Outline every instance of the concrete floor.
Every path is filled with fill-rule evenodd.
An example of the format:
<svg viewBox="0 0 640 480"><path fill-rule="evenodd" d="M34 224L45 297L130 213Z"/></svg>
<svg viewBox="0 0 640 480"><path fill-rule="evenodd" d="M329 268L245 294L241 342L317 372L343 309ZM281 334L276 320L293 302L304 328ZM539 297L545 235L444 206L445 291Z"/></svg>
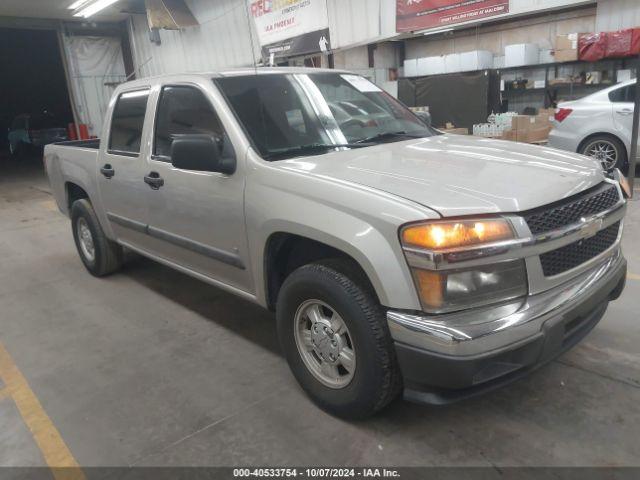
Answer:
<svg viewBox="0 0 640 480"><path fill-rule="evenodd" d="M578 347L526 379L493 393L446 407L431 408L398 401L375 419L354 423L337 420L317 409L299 389L278 350L274 317L258 307L141 257L129 262L124 271L106 279L94 279L84 269L74 249L68 220L57 212L38 161L17 164L0 159L0 339L78 463L84 466L146 465L338 465L597 466L640 466L640 322L636 300L640 294L640 255L637 246L640 235L640 203L631 203L624 240L631 273L624 296L611 306L602 322ZM45 465L45 458L12 398L0 398L0 465Z"/></svg>

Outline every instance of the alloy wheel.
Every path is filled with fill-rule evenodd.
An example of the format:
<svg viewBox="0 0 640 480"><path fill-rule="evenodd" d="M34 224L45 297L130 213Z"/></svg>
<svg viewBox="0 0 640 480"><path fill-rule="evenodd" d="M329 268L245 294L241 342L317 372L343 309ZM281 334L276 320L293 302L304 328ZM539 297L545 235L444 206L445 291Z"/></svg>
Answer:
<svg viewBox="0 0 640 480"><path fill-rule="evenodd" d="M614 168L617 164L618 154L616 146L610 142L603 140L599 140L588 145L585 149L585 154L599 161L602 165L604 169L609 170Z"/></svg>
<svg viewBox="0 0 640 480"><path fill-rule="evenodd" d="M298 308L294 319L295 323L295 341L299 352L306 367L321 383L330 388L337 389L346 387L352 381L356 367L356 354L351 335L342 317L329 305L316 299L303 302Z"/></svg>
<svg viewBox="0 0 640 480"><path fill-rule="evenodd" d="M81 217L77 222L77 233L79 241L80 248L82 253L89 262L94 262L95 258L95 247L92 234L87 223L85 219Z"/></svg>

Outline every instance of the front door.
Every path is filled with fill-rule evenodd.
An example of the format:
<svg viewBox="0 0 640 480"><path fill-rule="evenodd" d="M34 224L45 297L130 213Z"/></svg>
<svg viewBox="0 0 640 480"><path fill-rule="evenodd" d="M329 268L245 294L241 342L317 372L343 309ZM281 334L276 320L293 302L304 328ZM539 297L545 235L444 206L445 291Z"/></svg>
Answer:
<svg viewBox="0 0 640 480"><path fill-rule="evenodd" d="M144 248L147 240L146 229L148 218L146 198L147 187L144 181L144 176L148 168L145 162L142 138L147 138L143 129L150 89L123 92L118 98L113 108L111 126L101 145L98 168L98 187L108 220L118 241L134 247Z"/></svg>
<svg viewBox="0 0 640 480"><path fill-rule="evenodd" d="M244 218L244 181L243 162L237 159L238 166L236 172L230 175L214 172L199 172L176 169L171 165L171 143L178 136L188 134L204 134L212 136L220 146L222 155L232 156L236 154L209 94L205 93L205 86L190 84L164 86L159 93L152 149L147 176L159 179L156 185L148 184L149 231L151 250L154 254L225 284L250 293L253 289L249 272L249 260Z"/></svg>

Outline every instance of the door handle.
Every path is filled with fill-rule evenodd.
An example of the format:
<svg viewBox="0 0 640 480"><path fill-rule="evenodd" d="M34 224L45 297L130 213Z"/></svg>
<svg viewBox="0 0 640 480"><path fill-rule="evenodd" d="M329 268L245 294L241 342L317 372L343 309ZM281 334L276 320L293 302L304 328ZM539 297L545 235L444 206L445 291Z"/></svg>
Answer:
<svg viewBox="0 0 640 480"><path fill-rule="evenodd" d="M164 179L162 179L158 173L152 171L146 176L144 178L145 183L147 183L153 190L157 190L164 185Z"/></svg>
<svg viewBox="0 0 640 480"><path fill-rule="evenodd" d="M105 164L100 170L101 174L108 179L112 178L115 174L115 170L113 168L110 164Z"/></svg>
<svg viewBox="0 0 640 480"><path fill-rule="evenodd" d="M633 109L623 109L621 110L617 110L617 113L623 115L631 115L634 113Z"/></svg>

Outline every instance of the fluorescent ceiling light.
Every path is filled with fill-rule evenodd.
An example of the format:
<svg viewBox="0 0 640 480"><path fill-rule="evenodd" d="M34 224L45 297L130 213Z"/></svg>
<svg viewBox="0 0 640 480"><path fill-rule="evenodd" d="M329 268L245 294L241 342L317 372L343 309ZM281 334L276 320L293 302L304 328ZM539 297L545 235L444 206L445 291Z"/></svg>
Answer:
<svg viewBox="0 0 640 480"><path fill-rule="evenodd" d="M70 10L75 10L81 7L87 3L88 3L89 0L78 0L76 1L67 8Z"/></svg>
<svg viewBox="0 0 640 480"><path fill-rule="evenodd" d="M97 0L84 8L73 16L87 18L95 14L113 4L119 0Z"/></svg>
<svg viewBox="0 0 640 480"><path fill-rule="evenodd" d="M425 31L417 32L417 34L422 34L425 36L437 34L442 33L450 32L454 30L453 28L444 28L446 29L433 30L429 30Z"/></svg>

